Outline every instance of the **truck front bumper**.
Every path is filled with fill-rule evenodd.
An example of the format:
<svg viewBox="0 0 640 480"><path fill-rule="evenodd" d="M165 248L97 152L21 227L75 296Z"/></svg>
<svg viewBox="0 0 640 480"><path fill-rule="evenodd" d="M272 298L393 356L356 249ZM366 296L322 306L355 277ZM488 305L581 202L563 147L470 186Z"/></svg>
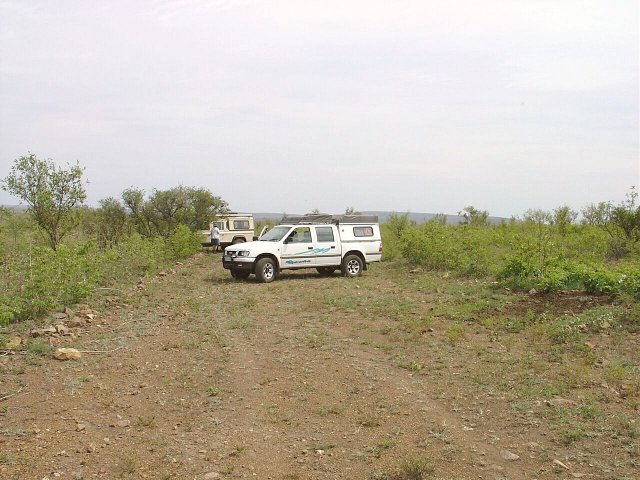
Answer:
<svg viewBox="0 0 640 480"><path fill-rule="evenodd" d="M223 268L230 270L249 271L249 272L253 271L254 258L244 257L234 257L225 254L222 258Z"/></svg>

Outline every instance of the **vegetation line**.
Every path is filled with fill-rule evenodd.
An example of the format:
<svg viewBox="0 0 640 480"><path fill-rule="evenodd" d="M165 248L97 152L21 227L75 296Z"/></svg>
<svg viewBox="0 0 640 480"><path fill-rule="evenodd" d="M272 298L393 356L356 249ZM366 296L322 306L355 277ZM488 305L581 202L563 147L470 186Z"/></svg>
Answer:
<svg viewBox="0 0 640 480"><path fill-rule="evenodd" d="M125 294L121 285L136 285L141 289L147 288L145 280L203 249L198 231L205 229L216 216L228 210L227 202L205 189L181 186L165 190L153 190L150 196L140 189L130 188L122 192L120 199L110 197L101 201L97 210L82 206L86 194L80 165L64 169L30 154L16 160L8 175L0 181L3 188L29 205L26 214L0 209L0 325L40 318L47 313L79 302L95 292ZM521 218L495 225L489 223L489 212L468 205L459 214L463 224L449 225L445 214L440 214L430 221L420 225L410 222L407 215L392 214L382 228L384 251L383 260L400 260L420 269L454 273L461 278L486 279L497 282L497 288L544 293L567 290L579 290L589 294L607 295L627 305L640 301L640 208L637 189L632 186L624 201L617 204L606 202L588 205L579 213L564 205L550 212L530 210Z"/></svg>

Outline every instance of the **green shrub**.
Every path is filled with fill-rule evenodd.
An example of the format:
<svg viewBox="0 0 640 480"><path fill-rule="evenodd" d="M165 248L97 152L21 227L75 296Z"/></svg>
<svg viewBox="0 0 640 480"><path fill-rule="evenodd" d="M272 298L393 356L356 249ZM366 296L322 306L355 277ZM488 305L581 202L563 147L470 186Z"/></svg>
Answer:
<svg viewBox="0 0 640 480"><path fill-rule="evenodd" d="M27 343L27 352L32 355L37 356L41 356L49 354L52 350L52 347L47 343L41 340L34 340Z"/></svg>
<svg viewBox="0 0 640 480"><path fill-rule="evenodd" d="M107 285L118 282L151 274L162 268L168 263L164 238L158 237L143 237L138 234L134 233L111 248L105 251L100 259L101 284Z"/></svg>
<svg viewBox="0 0 640 480"><path fill-rule="evenodd" d="M545 212L529 212L527 220L521 223L502 224L495 227L466 225L458 226L447 225L437 221L431 221L421 225L406 224L397 220L393 229L388 225L383 226L387 232L386 248L391 243L394 257L399 251L408 262L434 270L452 271L464 276L479 277L494 274L504 287L526 290L534 288L541 292L551 292L565 290L582 290L588 293L616 296L636 301L640 300L640 260L630 255L623 261L607 262L608 237L606 232L594 225L556 225L547 222Z"/></svg>
<svg viewBox="0 0 640 480"><path fill-rule="evenodd" d="M201 248L201 242L199 236L184 225L178 225L174 232L168 237L166 243L168 256L175 260L185 258L194 254Z"/></svg>
<svg viewBox="0 0 640 480"><path fill-rule="evenodd" d="M492 251L501 241L499 232L492 228L467 225L463 226L457 226L447 225L437 220L432 220L420 226L410 226L403 229L403 233L399 240L399 248L404 258L412 264L420 265L432 270L445 270L455 272L463 276L482 277L492 272L495 262L495 255Z"/></svg>
<svg viewBox="0 0 640 480"><path fill-rule="evenodd" d="M424 456L411 456L402 459L399 464L399 472L392 478L395 480L423 480L427 478L427 475L431 476L435 470L430 459Z"/></svg>
<svg viewBox="0 0 640 480"><path fill-rule="evenodd" d="M411 223L408 218L408 214L404 214L400 215L394 212L388 216L386 224L388 230L391 235L397 239L400 239L405 231L410 227Z"/></svg>
<svg viewBox="0 0 640 480"><path fill-rule="evenodd" d="M173 235L166 239L159 237L145 238L136 233L120 241L111 248L102 251L93 242L75 241L59 244L57 250L45 247L22 244L5 252L0 260L0 278L2 285L0 292L0 325L29 318L38 318L48 311L60 309L66 305L76 303L91 293L96 287L113 285L154 273L178 259L193 255L200 247L199 239L187 227L179 226Z"/></svg>
<svg viewBox="0 0 640 480"><path fill-rule="evenodd" d="M381 228L381 232L383 248L383 261L392 260L396 260L402 256L400 239L394 235L387 224L383 224L379 227Z"/></svg>
<svg viewBox="0 0 640 480"><path fill-rule="evenodd" d="M457 270L464 275L475 277L481 277L489 273L489 266L491 262L487 245L487 240L492 232L490 229L477 227L465 226L456 231L459 235L460 249L457 253Z"/></svg>
<svg viewBox="0 0 640 480"><path fill-rule="evenodd" d="M91 243L79 242L74 244L59 244L56 251L45 247L35 247L14 251L12 256L5 256L2 263L3 270L0 274L6 281L6 286L0 294L0 321L5 322L40 316L45 312L77 301L87 295L96 284L98 277L96 262L97 249Z"/></svg>
<svg viewBox="0 0 640 480"><path fill-rule="evenodd" d="M455 322L448 326L445 332L445 335L450 343L453 344L458 343L464 336L464 327L461 323Z"/></svg>
<svg viewBox="0 0 640 480"><path fill-rule="evenodd" d="M429 244L427 239L423 236L420 233L417 229L411 229L403 234L401 241L401 246L400 246L402 254L409 262L420 265L426 265L430 257L428 252Z"/></svg>
<svg viewBox="0 0 640 480"><path fill-rule="evenodd" d="M567 344L572 343L578 340L580 335L579 329L566 318L558 318L546 326L546 334L552 344Z"/></svg>
<svg viewBox="0 0 640 480"><path fill-rule="evenodd" d="M437 270L456 270L458 259L458 252L455 250L461 248L457 242L452 241L453 237L450 226L443 225L435 221L430 221L419 227L408 228L404 230L401 239L401 250L404 258L412 263L424 266L430 269Z"/></svg>
<svg viewBox="0 0 640 480"><path fill-rule="evenodd" d="M615 296L626 295L636 300L640 300L640 265L636 262L619 263L609 266L605 264L585 263L578 260L569 260L560 255L556 255L548 258L542 268L532 260L531 246L520 242L512 245L511 251L506 257L504 264L497 277L506 286L523 289L534 288L542 292L578 289L595 294L605 294Z"/></svg>

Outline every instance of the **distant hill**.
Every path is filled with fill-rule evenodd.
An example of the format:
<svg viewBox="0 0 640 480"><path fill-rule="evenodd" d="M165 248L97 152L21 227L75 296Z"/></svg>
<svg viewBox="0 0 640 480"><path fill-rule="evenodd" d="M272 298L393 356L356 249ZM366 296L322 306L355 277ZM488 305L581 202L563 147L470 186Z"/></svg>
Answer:
<svg viewBox="0 0 640 480"><path fill-rule="evenodd" d="M361 213L367 215L377 215L379 219L380 223L385 223L392 214L402 215L407 214L410 221L420 224L425 223L437 216L432 213L408 212L374 211L362 211ZM282 217L284 213L264 212L257 212L253 214L255 221L274 220L279 221ZM14 212L24 212L28 209L26 205L1 205L0 206L8 209ZM457 225L463 222L463 217L456 215L446 215L448 224L453 225ZM507 218L490 216L489 221L493 226L511 220ZM290 215L300 214L300 212L287 212Z"/></svg>
<svg viewBox="0 0 640 480"><path fill-rule="evenodd" d="M437 216L433 213L405 212L376 211L363 211L358 213L369 215L377 215L381 224L382 223L386 222L390 216L394 213L401 215L407 214L409 220L418 224L425 223ZM280 213L256 212L258 213L253 213L255 221L268 220L275 220L279 221L284 214ZM451 225L458 225L464 221L463 217L456 215L446 215L447 223ZM493 226L504 222L509 222L508 218L490 216L489 221ZM291 215L293 215L301 212L286 212Z"/></svg>
<svg viewBox="0 0 640 480"><path fill-rule="evenodd" d="M24 212L28 209L26 205L0 205L0 207L6 208L7 209L13 212Z"/></svg>

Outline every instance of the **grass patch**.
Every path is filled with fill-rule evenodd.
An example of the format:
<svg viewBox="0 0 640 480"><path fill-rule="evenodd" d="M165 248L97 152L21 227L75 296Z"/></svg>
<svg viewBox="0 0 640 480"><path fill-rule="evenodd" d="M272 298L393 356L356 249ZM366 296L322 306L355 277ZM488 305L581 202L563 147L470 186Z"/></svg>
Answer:
<svg viewBox="0 0 640 480"><path fill-rule="evenodd" d="M27 350L28 354L35 356L42 356L50 354L52 351L52 347L47 343L41 340L34 340L27 343Z"/></svg>
<svg viewBox="0 0 640 480"><path fill-rule="evenodd" d="M348 296L348 294L344 294L342 295L328 295L324 301L327 306L333 307L340 310L352 310L358 307L358 298L356 297Z"/></svg>
<svg viewBox="0 0 640 480"><path fill-rule="evenodd" d="M389 480L425 480L434 473L435 469L432 464L431 460L425 456L410 456L404 458L399 462L398 471L389 477Z"/></svg>
<svg viewBox="0 0 640 480"><path fill-rule="evenodd" d="M246 330L255 327L255 320L244 316L243 317L239 317L229 320L226 325L228 329L233 330Z"/></svg>
<svg viewBox="0 0 640 480"><path fill-rule="evenodd" d="M561 437L561 442L565 445L569 445L583 439L587 437L587 435L582 426L575 426L574 428L563 431Z"/></svg>
<svg viewBox="0 0 640 480"><path fill-rule="evenodd" d="M358 423L360 426L370 428L378 427L380 426L380 422L378 418L374 416L368 416L361 418Z"/></svg>
<svg viewBox="0 0 640 480"><path fill-rule="evenodd" d="M460 342L460 341L464 336L464 327L461 323L455 322L448 326L445 331L445 335L449 343L453 345Z"/></svg>
<svg viewBox="0 0 640 480"><path fill-rule="evenodd" d="M330 415L340 415L344 412L344 408L334 405L323 405L325 406L321 406L318 410L318 415L322 417L326 417Z"/></svg>
<svg viewBox="0 0 640 480"><path fill-rule="evenodd" d="M213 386L209 386L206 390L206 394L211 397L217 397L221 396L223 392L220 388Z"/></svg>

